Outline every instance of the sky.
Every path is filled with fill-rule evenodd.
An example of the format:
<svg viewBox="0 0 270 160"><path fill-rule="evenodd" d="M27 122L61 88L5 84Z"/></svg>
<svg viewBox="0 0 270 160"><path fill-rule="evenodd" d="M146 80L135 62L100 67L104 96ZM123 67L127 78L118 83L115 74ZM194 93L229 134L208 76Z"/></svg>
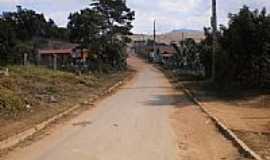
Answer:
<svg viewBox="0 0 270 160"><path fill-rule="evenodd" d="M211 0L127 0L128 6L136 12L133 31L135 33L143 33L148 34L152 32L153 20L156 19L157 23L157 31L160 33L164 33L169 32L175 29L180 29L182 28L200 30L205 26L210 26L211 4ZM0 12L7 11L16 11L16 5L21 5L25 8L32 9L40 13L44 13L46 18L52 18L58 26L66 26L68 20L67 18L71 12L75 12L87 7L91 0L0 0ZM228 21L228 13L237 13L244 4L248 6L252 9L266 7L270 12L270 0L217 0L217 7L218 23L226 25Z"/></svg>

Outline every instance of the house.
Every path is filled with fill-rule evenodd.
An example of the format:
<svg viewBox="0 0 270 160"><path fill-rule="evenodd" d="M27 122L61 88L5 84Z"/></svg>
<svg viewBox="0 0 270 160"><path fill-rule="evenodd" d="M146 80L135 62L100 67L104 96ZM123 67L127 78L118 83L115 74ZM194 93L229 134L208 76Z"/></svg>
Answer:
<svg viewBox="0 0 270 160"><path fill-rule="evenodd" d="M154 51L153 46L154 45L150 45L145 42L147 41L134 41L133 44L133 48L136 54L146 58L150 60L151 62L151 53Z"/></svg>
<svg viewBox="0 0 270 160"><path fill-rule="evenodd" d="M150 44L148 44L144 41L134 41L133 46L134 49L136 54L140 55L146 58L151 62L157 63L168 64L173 63L173 57L176 53L176 51L173 46L162 43Z"/></svg>
<svg viewBox="0 0 270 160"><path fill-rule="evenodd" d="M156 46L156 50L155 52L151 54L151 56L153 60L153 62L158 63L160 63L166 65L171 65L173 62L174 55L176 54L176 50L171 46L162 44L163 45L158 45Z"/></svg>
<svg viewBox="0 0 270 160"><path fill-rule="evenodd" d="M133 48L136 54L140 54L143 53L143 48L146 44L146 41L142 40L137 40L139 41L134 41L133 44Z"/></svg>
<svg viewBox="0 0 270 160"><path fill-rule="evenodd" d="M176 49L175 51L174 47L167 45L168 46L163 46L159 48L160 60L160 61L162 64L170 66L173 65L174 56L176 55Z"/></svg>
<svg viewBox="0 0 270 160"><path fill-rule="evenodd" d="M87 57L88 59L88 55L89 51L86 49L80 49L78 45L75 45L75 46L67 48L51 49L42 49L38 50L38 63L45 66L56 69L59 68L63 68L74 65L80 64L86 62Z"/></svg>

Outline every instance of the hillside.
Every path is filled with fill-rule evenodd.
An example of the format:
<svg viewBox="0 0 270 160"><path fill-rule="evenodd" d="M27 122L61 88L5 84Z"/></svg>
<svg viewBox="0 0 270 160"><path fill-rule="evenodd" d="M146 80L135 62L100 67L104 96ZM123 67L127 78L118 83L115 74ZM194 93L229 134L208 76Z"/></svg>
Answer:
<svg viewBox="0 0 270 160"><path fill-rule="evenodd" d="M171 32L162 34L158 34L156 39L158 43L164 43L169 44L174 41L175 42L177 42L183 40L183 38L191 38L195 40L196 42L200 42L205 37L203 32L202 31L192 30L184 29L186 30L180 29L182 30L174 30ZM153 39L153 36L151 35L139 34L135 34L131 36L132 40L135 41L142 40Z"/></svg>
<svg viewBox="0 0 270 160"><path fill-rule="evenodd" d="M72 73L60 71L54 71L46 68L34 66L8 66L9 70L9 76L0 75L0 141L6 138L31 127L36 124L52 117L57 114L66 110L76 104L84 103L89 98L98 95L115 84L117 82L128 76L132 72L127 71L110 73L91 73L78 76Z"/></svg>
<svg viewBox="0 0 270 160"><path fill-rule="evenodd" d="M204 33L202 32L169 32L171 33L160 34L162 35L157 35L157 42L169 44L173 41L177 42L187 38L191 38L195 40L197 42L199 42L204 39Z"/></svg>
<svg viewBox="0 0 270 160"><path fill-rule="evenodd" d="M199 30L189 29L183 28L181 29L176 29L171 31L174 32L185 32L183 33L190 32L202 32Z"/></svg>

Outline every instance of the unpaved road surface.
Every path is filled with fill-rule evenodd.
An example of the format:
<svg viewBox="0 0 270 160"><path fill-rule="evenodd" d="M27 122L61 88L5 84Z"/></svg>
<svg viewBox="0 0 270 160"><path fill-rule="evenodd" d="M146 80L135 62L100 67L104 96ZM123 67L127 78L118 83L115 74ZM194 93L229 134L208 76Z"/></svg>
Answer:
<svg viewBox="0 0 270 160"><path fill-rule="evenodd" d="M11 160L174 160L178 159L183 160L217 160L221 159L225 160L233 160L237 159L239 155L237 151L216 129L210 120L201 112L182 94L176 93L169 82L161 72L150 65L146 64L133 56L129 61L138 71L137 75L132 81L125 85L115 94L97 103L95 109L84 112L79 116L54 130L49 135L30 145L16 149L8 154L4 159Z"/></svg>

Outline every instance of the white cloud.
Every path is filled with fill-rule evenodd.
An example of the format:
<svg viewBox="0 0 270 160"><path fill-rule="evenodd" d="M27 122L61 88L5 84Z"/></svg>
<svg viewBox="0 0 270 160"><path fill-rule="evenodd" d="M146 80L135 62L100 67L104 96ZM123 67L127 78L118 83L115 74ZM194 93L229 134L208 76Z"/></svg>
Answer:
<svg viewBox="0 0 270 160"><path fill-rule="evenodd" d="M17 0L0 0L0 3L10 3L15 4L19 1Z"/></svg>
<svg viewBox="0 0 270 160"><path fill-rule="evenodd" d="M183 28L202 29L202 27L209 24L210 7L210 3L205 3L204 0L158 0L156 1L152 0L147 1L149 2L134 5L133 3L129 3L131 8L135 9L136 12L135 27L133 30L135 32L142 32L152 33L153 19L157 19L157 28L158 32L168 32L174 29L179 28ZM152 5L146 9L139 5L149 6Z"/></svg>
<svg viewBox="0 0 270 160"><path fill-rule="evenodd" d="M209 26L210 21L211 7L211 0L127 0L129 7L136 11L136 19L134 23L135 28L132 30L136 32L152 33L153 19L157 19L157 26L159 32L168 32L173 29L182 28L201 29L205 26ZM91 1L83 0L0 0L0 12L5 11L11 10L15 10L17 5L21 5L24 7L36 10L38 12L45 13L46 17L50 17L54 19L58 25L65 26L67 22L67 18L70 12L77 11L86 7ZM228 22L227 16L229 12L236 13L245 4L252 8L261 8L264 6L270 11L270 0L217 0L218 12L218 22L223 24Z"/></svg>
<svg viewBox="0 0 270 160"><path fill-rule="evenodd" d="M54 20L57 24L57 25L61 27L65 27L68 19L69 13L64 11L55 11L57 12L50 13L47 15L46 16L47 19L50 18Z"/></svg>
<svg viewBox="0 0 270 160"><path fill-rule="evenodd" d="M144 1L144 3L141 3L142 0L129 0L130 7L134 9L137 12L138 16L136 16L134 32L145 32L152 33L152 21L154 18L158 20L158 32L168 32L173 29L182 28L201 29L205 26L210 26L211 6L211 0L152 0ZM265 7L270 11L270 0L217 0L218 14L218 20L219 24L226 24L228 21L228 12L237 13L244 4L248 5L252 9ZM132 1L139 1L136 4Z"/></svg>
<svg viewBox="0 0 270 160"><path fill-rule="evenodd" d="M160 8L164 10L162 11L175 12L187 12L191 11L196 8L199 3L202 1L200 0L161 0L160 2L159 0Z"/></svg>

